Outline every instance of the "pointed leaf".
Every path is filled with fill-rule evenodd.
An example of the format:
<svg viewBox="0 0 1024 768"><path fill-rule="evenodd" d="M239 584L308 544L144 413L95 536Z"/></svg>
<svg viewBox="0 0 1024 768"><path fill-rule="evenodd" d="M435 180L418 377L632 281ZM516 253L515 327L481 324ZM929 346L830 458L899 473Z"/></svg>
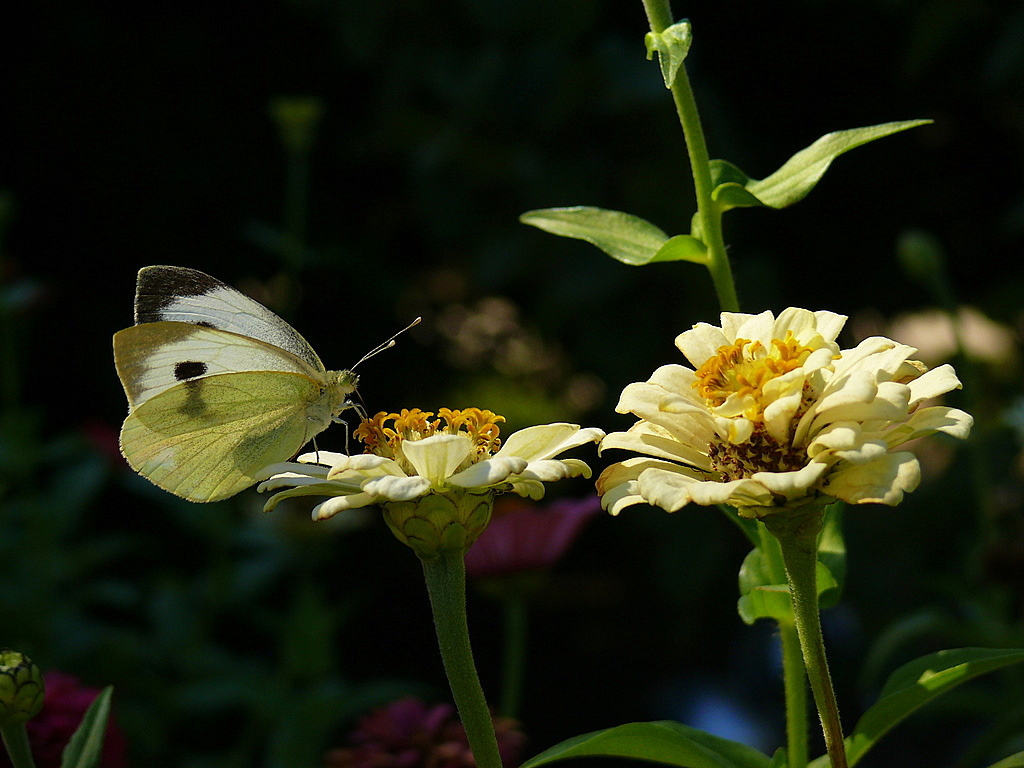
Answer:
<svg viewBox="0 0 1024 768"><path fill-rule="evenodd" d="M65 749L62 756L61 768L95 768L99 763L110 710L110 701L113 688L109 686L99 693L87 710L82 720Z"/></svg>
<svg viewBox="0 0 1024 768"><path fill-rule="evenodd" d="M827 134L793 156L778 170L765 179L749 183L745 187L760 201L771 208L784 208L804 198L818 182L835 158L852 149L874 140L918 126L928 124L931 120L912 120L851 129Z"/></svg>
<svg viewBox="0 0 1024 768"><path fill-rule="evenodd" d="M562 759L589 756L607 756L645 760L688 768L768 768L770 760L766 755L748 746L671 721L652 722L627 724L574 737L554 746L525 762L520 768L533 768Z"/></svg>
<svg viewBox="0 0 1024 768"><path fill-rule="evenodd" d="M543 209L528 211L520 216L521 222L557 235L586 240L621 262L632 265L640 265L650 262L669 239L668 235L655 225L641 218L623 212L585 206Z"/></svg>
<svg viewBox="0 0 1024 768"><path fill-rule="evenodd" d="M731 208L764 206L779 209L787 207L804 198L815 186L835 159L849 150L883 137L931 122L929 119L889 123L835 132L825 135L793 156L774 173L762 180L752 179L736 166L723 160L712 160L710 164L713 185L712 198L723 211Z"/></svg>
<svg viewBox="0 0 1024 768"><path fill-rule="evenodd" d="M660 33L650 32L645 36L645 43L647 50L647 60L651 59L654 52L658 52L659 62L666 88L671 88L675 80L679 68L683 63L690 47L692 40L692 32L690 23L685 19L668 27Z"/></svg>
<svg viewBox="0 0 1024 768"><path fill-rule="evenodd" d="M909 715L938 696L975 677L1008 665L1024 661L1024 649L963 648L942 651L924 656L900 667L888 679L877 701L865 712L849 737L845 740L849 764L852 768L883 735ZM807 768L825 768L830 764L826 755L811 762Z"/></svg>

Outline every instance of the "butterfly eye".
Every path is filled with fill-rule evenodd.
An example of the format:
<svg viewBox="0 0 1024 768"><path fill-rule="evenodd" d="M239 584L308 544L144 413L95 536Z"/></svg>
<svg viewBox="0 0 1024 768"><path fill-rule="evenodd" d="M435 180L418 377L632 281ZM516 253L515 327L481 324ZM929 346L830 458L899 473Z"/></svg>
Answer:
<svg viewBox="0 0 1024 768"><path fill-rule="evenodd" d="M174 370L174 376L179 381L184 381L204 375L207 371L207 367L206 363L195 361L184 361L176 364Z"/></svg>

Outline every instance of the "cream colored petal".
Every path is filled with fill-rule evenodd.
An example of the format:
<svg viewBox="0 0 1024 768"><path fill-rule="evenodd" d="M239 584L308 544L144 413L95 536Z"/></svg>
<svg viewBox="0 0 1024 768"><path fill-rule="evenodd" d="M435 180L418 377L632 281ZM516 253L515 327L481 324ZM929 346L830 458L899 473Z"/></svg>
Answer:
<svg viewBox="0 0 1024 768"><path fill-rule="evenodd" d="M895 506L902 500L904 493L914 490L920 481L920 466L915 456L907 451L886 454L875 461L859 464L840 464L829 476L824 486L827 493L849 503L879 503Z"/></svg>
<svg viewBox="0 0 1024 768"><path fill-rule="evenodd" d="M863 422L876 420L898 422L907 419L910 390L908 386L894 382L883 382L878 384L873 397L862 399L873 387L849 387L822 400L813 410L813 423L810 427L810 433L814 434L827 424L839 421L852 421ZM857 376L857 384L864 380Z"/></svg>
<svg viewBox="0 0 1024 768"><path fill-rule="evenodd" d="M645 499L638 493L635 480L612 487L601 498L602 507L612 515L616 516L625 508L632 505L646 503Z"/></svg>
<svg viewBox="0 0 1024 768"><path fill-rule="evenodd" d="M881 459L882 456L888 452L889 448L888 444L884 441L880 440L868 440L864 441L854 448L834 451L834 455L837 459L854 464L861 464L875 461Z"/></svg>
<svg viewBox="0 0 1024 768"><path fill-rule="evenodd" d="M747 315L727 313L722 313L723 330L731 341L738 339L760 340L767 347L774 338L775 319L773 313L768 310L756 315Z"/></svg>
<svg viewBox="0 0 1024 768"><path fill-rule="evenodd" d="M733 444L740 444L748 441L753 433L754 426L753 422L745 418L739 417L735 418L715 418L716 433L723 439Z"/></svg>
<svg viewBox="0 0 1024 768"><path fill-rule="evenodd" d="M825 340L834 342L838 337L847 320L847 316L827 311L815 311L816 325L818 331Z"/></svg>
<svg viewBox="0 0 1024 768"><path fill-rule="evenodd" d="M496 456L476 463L450 477L447 482L452 485L466 488L487 487L503 482L513 475L523 472L528 466L527 460L516 456L504 457Z"/></svg>
<svg viewBox="0 0 1024 768"><path fill-rule="evenodd" d="M347 496L331 498L314 507L312 513L313 520L320 520L327 519L343 511L358 509L374 504L375 500L367 494L356 494Z"/></svg>
<svg viewBox="0 0 1024 768"><path fill-rule="evenodd" d="M623 389L616 407L617 413L633 413L641 418L647 418L652 420L673 421L675 417L681 416L689 418L707 418L708 413L703 401L695 400L690 393L682 394L666 389L660 385L645 382L629 384ZM662 416L667 413L669 417Z"/></svg>
<svg viewBox="0 0 1024 768"><path fill-rule="evenodd" d="M687 504L710 505L726 503L742 506L771 504L772 500L770 492L757 482L747 479L725 482L697 480L687 475L662 469L653 468L643 471L636 482L640 493L649 503L670 512L676 511Z"/></svg>
<svg viewBox="0 0 1024 768"><path fill-rule="evenodd" d="M755 473L750 479L759 484L773 494L780 494L791 500L806 496L809 490L813 488L824 475L829 467L826 463L811 462L800 470L785 472L763 472Z"/></svg>
<svg viewBox="0 0 1024 768"><path fill-rule="evenodd" d="M794 416L802 403L802 390L798 389L768 404L765 408L763 414L765 427L769 435L779 443L788 443L791 438L791 429Z"/></svg>
<svg viewBox="0 0 1024 768"><path fill-rule="evenodd" d="M432 486L431 481L425 476L403 476L383 475L365 481L361 487L363 492L371 497L376 501L408 501L419 497L428 492Z"/></svg>
<svg viewBox="0 0 1024 768"><path fill-rule="evenodd" d="M521 473L521 477L546 482L552 482L566 478L580 476L587 478L591 476L590 467L583 461L576 459L566 459L562 460L544 460L530 463Z"/></svg>
<svg viewBox="0 0 1024 768"><path fill-rule="evenodd" d="M662 366L654 371L648 381L649 384L660 386L669 392L673 392L691 400L696 404L703 404L703 400L697 395L693 385L696 380L695 371L680 365L671 364Z"/></svg>
<svg viewBox="0 0 1024 768"><path fill-rule="evenodd" d="M817 434L812 442L807 448L808 457L813 459L826 451L853 450L863 442L861 425L855 422L838 422L829 425Z"/></svg>
<svg viewBox="0 0 1024 768"><path fill-rule="evenodd" d="M645 470L652 468L658 468L690 475L697 478L706 477L702 473L665 461L644 457L635 457L608 466L602 472L596 482L597 491L600 496L609 492L614 487L624 483L635 481Z"/></svg>
<svg viewBox="0 0 1024 768"><path fill-rule="evenodd" d="M551 458L567 450L592 442L599 442L604 436L604 431L596 428L581 428L576 424L557 423L553 424L533 426L518 431L509 436L494 457L516 456L532 461Z"/></svg>
<svg viewBox="0 0 1024 768"><path fill-rule="evenodd" d="M676 337L675 344L695 369L699 368L708 360L717 354L719 348L732 343L734 338L727 338L722 329L705 323L698 323L690 330L684 332Z"/></svg>
<svg viewBox="0 0 1024 768"><path fill-rule="evenodd" d="M404 475L405 473L395 460L373 454L358 454L350 456L340 455L338 459L334 461L328 476L332 477L347 472L355 472L373 476L379 474Z"/></svg>
<svg viewBox="0 0 1024 768"><path fill-rule="evenodd" d="M287 488L298 487L319 486L330 487L329 481L322 477L315 477L287 472L275 474L271 477L260 482L256 489L260 492L272 491L283 487ZM352 487L358 491L358 483Z"/></svg>
<svg viewBox="0 0 1024 768"><path fill-rule="evenodd" d="M465 435L437 434L420 440L405 440L402 444L402 450L406 459L411 463L417 474L438 486L455 472L456 468L469 456L473 448L473 441Z"/></svg>
<svg viewBox="0 0 1024 768"><path fill-rule="evenodd" d="M329 467L334 465L348 458L346 454L321 450L306 453L297 457L296 461L301 463L325 465Z"/></svg>
<svg viewBox="0 0 1024 768"><path fill-rule="evenodd" d="M955 389L961 389L962 385L951 365L944 364L923 374L909 383L911 391L910 405L914 406L924 400L941 395Z"/></svg>
<svg viewBox="0 0 1024 768"><path fill-rule="evenodd" d="M546 489L544 483L536 480L517 478L511 481L511 490L521 496L537 501L544 497Z"/></svg>
<svg viewBox="0 0 1024 768"><path fill-rule="evenodd" d="M273 489L282 485L287 485L289 489L274 494L264 505L264 512L270 512L282 501L286 499L301 496L327 496L344 495L358 493L359 489L358 485L348 486L331 482L315 481L309 483L297 482L293 479L281 484L274 484L275 478L260 484L257 489L262 492Z"/></svg>
<svg viewBox="0 0 1024 768"><path fill-rule="evenodd" d="M286 475L290 477L308 477L326 479L330 468L326 466L313 465L304 463L290 462L278 462L265 467L255 474L254 479L258 481L269 479L277 475Z"/></svg>
<svg viewBox="0 0 1024 768"><path fill-rule="evenodd" d="M706 453L707 446L710 441L710 435L699 437L691 435L689 440L678 439L672 432L660 426L647 421L639 421L627 431L610 433L602 441L599 449L602 453L605 449L623 449L660 458L689 464L706 469L710 469L710 461Z"/></svg>
<svg viewBox="0 0 1024 768"><path fill-rule="evenodd" d="M771 339L784 339L790 330L799 342L804 343L819 335L816 314L808 310L794 307L789 307L781 312L775 321L771 330Z"/></svg>
<svg viewBox="0 0 1024 768"><path fill-rule="evenodd" d="M974 421L971 415L961 410L942 406L935 406L916 410L907 421L884 433L883 437L890 447L896 447L916 438L939 432L961 439L967 438Z"/></svg>

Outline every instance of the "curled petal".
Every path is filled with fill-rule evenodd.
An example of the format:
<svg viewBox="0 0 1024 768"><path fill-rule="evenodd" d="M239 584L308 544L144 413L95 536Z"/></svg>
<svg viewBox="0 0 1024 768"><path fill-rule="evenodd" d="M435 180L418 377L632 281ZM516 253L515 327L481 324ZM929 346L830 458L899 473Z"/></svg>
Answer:
<svg viewBox="0 0 1024 768"><path fill-rule="evenodd" d="M653 468L643 471L637 481L639 492L648 502L669 512L673 512L690 503L701 505L730 504L737 506L752 506L769 505L773 501L771 493L762 485L751 479L743 479L726 482L698 480L684 474L664 469Z"/></svg>
<svg viewBox="0 0 1024 768"><path fill-rule="evenodd" d="M579 476L587 478L591 477L591 469L583 460L571 459L557 460L552 459L532 462L522 471L522 477L526 479L533 479L545 482L553 482L560 479Z"/></svg>
<svg viewBox="0 0 1024 768"><path fill-rule="evenodd" d="M963 440L968 436L974 420L971 415L959 409L942 406L933 406L915 411L907 421L888 431L884 437L890 447L896 447L915 438L938 432L944 433Z"/></svg>
<svg viewBox="0 0 1024 768"><path fill-rule="evenodd" d="M552 458L562 452L589 442L599 442L605 433L601 430L596 428L581 429L578 425L565 423L533 426L518 431L509 436L499 451L495 454L495 458L500 457L516 456L532 461Z"/></svg>
<svg viewBox="0 0 1024 768"><path fill-rule="evenodd" d="M920 466L914 454L907 452L887 453L872 461L860 464L844 464L830 475L825 486L826 493L849 503L880 503L894 506L901 501L905 492L913 491L920 481Z"/></svg>
<svg viewBox="0 0 1024 768"><path fill-rule="evenodd" d="M368 494L358 493L350 495L331 498L315 506L312 511L312 520L320 520L327 519L343 511L357 509L375 504L375 499Z"/></svg>
<svg viewBox="0 0 1024 768"><path fill-rule="evenodd" d="M294 478L284 482L271 485L273 480L263 482L258 488L260 492L285 485L289 486L288 490L278 492L268 499L264 506L264 512L271 512L280 502L285 499L302 495L321 495L334 496L340 494L344 495L350 492L356 493L359 489L355 486L348 489L340 488L337 483L319 481L303 482L301 478Z"/></svg>
<svg viewBox="0 0 1024 768"><path fill-rule="evenodd" d="M481 461L450 477L447 482L452 485L468 488L477 487L487 487L501 483L512 475L520 473L527 467L528 463L525 459L515 456L501 457L497 456Z"/></svg>
<svg viewBox="0 0 1024 768"><path fill-rule="evenodd" d="M962 388L962 384L956 375L952 365L944 364L921 375L909 383L911 391L910 405L912 407L924 400L941 395L952 390Z"/></svg>
<svg viewBox="0 0 1024 768"><path fill-rule="evenodd" d="M543 483L537 480L521 478L516 478L511 481L512 491L523 497L527 497L535 501L542 499L545 494L545 487Z"/></svg>
<svg viewBox="0 0 1024 768"><path fill-rule="evenodd" d="M710 469L710 461L706 453L709 436L702 435L699 439L694 433L691 440L683 440L670 430L647 421L642 420L637 422L626 432L614 432L607 435L601 442L599 450L612 449L630 450L659 458L678 461L701 468ZM702 450L695 447L702 444L706 447Z"/></svg>
<svg viewBox="0 0 1024 768"><path fill-rule="evenodd" d="M771 493L784 496L788 499L794 499L807 494L825 474L829 467L828 463L820 462L812 462L799 470L784 472L760 472L753 475L750 479L758 483Z"/></svg>
<svg viewBox="0 0 1024 768"><path fill-rule="evenodd" d="M417 476L403 476L383 475L365 481L362 485L362 492L378 501L408 501L423 495L431 489L431 481L425 477Z"/></svg>

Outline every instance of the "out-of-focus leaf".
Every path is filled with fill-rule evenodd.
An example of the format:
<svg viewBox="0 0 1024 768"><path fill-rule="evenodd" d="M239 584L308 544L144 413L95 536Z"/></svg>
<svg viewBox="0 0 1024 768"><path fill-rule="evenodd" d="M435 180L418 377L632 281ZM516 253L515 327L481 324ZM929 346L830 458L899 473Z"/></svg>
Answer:
<svg viewBox="0 0 1024 768"><path fill-rule="evenodd" d="M903 719L940 695L977 676L1024 660L1024 649L963 648L947 650L927 655L901 666L889 677L876 702L864 713L851 734L845 741L848 760L851 767L857 763L878 740ZM829 763L826 755L811 762L807 768L827 768Z"/></svg>
<svg viewBox="0 0 1024 768"><path fill-rule="evenodd" d="M87 710L81 722L62 753L61 768L94 768L99 764L110 711L110 701L113 688L109 686L99 693Z"/></svg>
<svg viewBox="0 0 1024 768"><path fill-rule="evenodd" d="M1009 756L988 767L989 768L1024 768L1024 751Z"/></svg>
<svg viewBox="0 0 1024 768"><path fill-rule="evenodd" d="M554 746L525 762L520 768L531 768L568 758L587 756L619 757L645 760L689 768L768 768L770 761L766 755L748 746L671 721L652 722L627 724L571 738Z"/></svg>

